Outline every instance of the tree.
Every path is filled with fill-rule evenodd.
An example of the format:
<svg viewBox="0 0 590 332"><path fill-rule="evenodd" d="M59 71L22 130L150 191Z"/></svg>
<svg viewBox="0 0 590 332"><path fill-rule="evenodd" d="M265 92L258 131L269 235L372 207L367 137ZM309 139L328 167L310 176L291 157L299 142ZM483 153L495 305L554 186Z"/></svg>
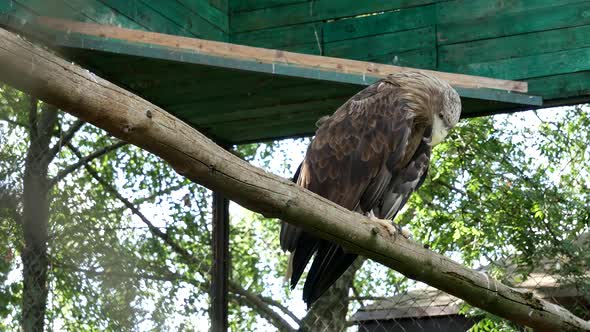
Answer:
<svg viewBox="0 0 590 332"><path fill-rule="evenodd" d="M13 318L38 317L43 305L48 307L43 317L48 329L93 330L97 329L130 330L138 328L189 329L206 320L210 258L210 192L185 180L157 158L131 146L124 146L100 130L69 117L42 103L31 103L30 98L13 89L3 86L1 100L0 198L1 242L8 251L1 253L0 268L4 272L0 292L0 311ZM565 283L572 283L582 290L587 290L588 251L577 238L588 229L588 215L585 208L588 197L588 152L585 145L590 125L587 108L580 106L556 116L545 111L538 114L543 120L534 125L512 126L523 122L518 115L467 120L452 135L449 141L435 150L434 166L425 185L412 199L399 221L412 229L417 240L439 251L454 255L466 263L475 266L513 259L523 277L545 257L564 257L558 273ZM280 330L291 330L299 326L309 327L341 328L349 324L342 317L349 317L359 305L412 287L412 282L371 262L365 262L355 274L351 271L315 308L306 313L298 302L299 291L289 292L282 281L286 260L278 248L278 223L255 214L245 213L232 219L231 325L234 330L275 327ZM276 170L291 166L281 174L288 177L301 156L288 155L294 143L303 151L304 139L293 143L269 143L235 147L236 153L257 164ZM47 197L47 218L31 218L29 224L24 223L26 192L24 178L45 190L28 191L37 203ZM47 265L31 265L30 279L8 278L10 271L24 270L32 251ZM27 242L25 226L45 220L46 233L40 226ZM46 294L48 300L35 302L25 299L31 294ZM41 134L46 135L47 141L31 139ZM41 156L55 155L49 162ZM23 256L22 266L14 257ZM494 271L502 276L502 265ZM498 325L505 323L497 319L491 321ZM26 284L36 287L25 290ZM32 132L33 123L39 127Z"/></svg>

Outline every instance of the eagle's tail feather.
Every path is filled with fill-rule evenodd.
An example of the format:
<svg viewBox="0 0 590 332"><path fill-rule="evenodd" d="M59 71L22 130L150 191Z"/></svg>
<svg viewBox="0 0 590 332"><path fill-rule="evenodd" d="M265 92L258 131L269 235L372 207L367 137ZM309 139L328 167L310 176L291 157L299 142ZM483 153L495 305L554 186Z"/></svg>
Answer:
<svg viewBox="0 0 590 332"><path fill-rule="evenodd" d="M312 236L306 233L302 233L300 239L297 244L297 248L292 252L292 267L291 284L291 288L294 289L301 277L308 263L316 249L318 244L318 240Z"/></svg>
<svg viewBox="0 0 590 332"><path fill-rule="evenodd" d="M341 246L330 243L326 241L321 241L313 263L308 273L304 287L303 294L303 298L309 308L325 291L327 291L331 285L335 283L338 278L351 266L358 255L354 254L346 253Z"/></svg>

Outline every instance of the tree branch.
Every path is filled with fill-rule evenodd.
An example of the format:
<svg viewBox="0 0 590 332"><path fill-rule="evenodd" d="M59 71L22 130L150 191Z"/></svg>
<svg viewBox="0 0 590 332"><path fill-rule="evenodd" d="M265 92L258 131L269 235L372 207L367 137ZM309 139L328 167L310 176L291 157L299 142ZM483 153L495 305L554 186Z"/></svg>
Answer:
<svg viewBox="0 0 590 332"><path fill-rule="evenodd" d="M71 165L67 166L60 171L58 173L54 178L49 181L49 186L53 186L67 176L78 169L82 166L89 163L89 162L123 146L127 144L127 143L123 141L119 141L94 152L80 159L75 163Z"/></svg>
<svg viewBox="0 0 590 332"><path fill-rule="evenodd" d="M37 120L38 110L38 99L34 97L30 97L28 113L30 113L29 114L28 118L29 122L27 126L29 130L29 133L31 141L33 141L37 140L38 136Z"/></svg>
<svg viewBox="0 0 590 332"><path fill-rule="evenodd" d="M90 175L119 200L146 224L150 232L165 243L187 263L196 266L201 266L200 273L203 274L202 270L209 271L210 267L204 262L199 260L189 252L183 248L165 233L153 225L147 217L127 199L120 194L116 188L102 178L94 168L87 164L83 164L85 168ZM297 322L300 320L286 308L275 301L250 292L243 288L236 282L229 280L228 283L232 291L240 296L252 307L264 317L275 324L280 324L276 327L283 327L288 326L294 331L286 321L265 303L272 302L272 305L280 309ZM80 159L82 154L68 142L67 147Z"/></svg>
<svg viewBox="0 0 590 332"><path fill-rule="evenodd" d="M590 330L590 324L560 307L537 297L532 293L515 290L483 274L465 267L444 256L424 249L421 245L398 236L391 227L341 207L292 183L246 163L218 146L196 130L158 107L133 94L62 59L5 30L0 28L0 79L24 91L34 93L43 99L107 131L120 138L154 153L170 163L178 173L221 193L245 207L269 217L285 220L319 237L339 244L348 250L373 259L413 279L419 280L464 300L468 303L496 315L539 330L564 331ZM30 70L34 62L35 70Z"/></svg>
<svg viewBox="0 0 590 332"><path fill-rule="evenodd" d="M63 146L68 144L72 139L76 133L86 122L80 119L77 119L68 129L64 134L60 136L60 138L50 150L45 154L45 160L48 164L52 161L59 152Z"/></svg>
<svg viewBox="0 0 590 332"><path fill-rule="evenodd" d="M258 309L257 312L259 315L271 322L281 331L297 332L284 318L279 315L267 305L260 297L248 292L234 292L234 297L237 301L242 303L242 305L246 305Z"/></svg>

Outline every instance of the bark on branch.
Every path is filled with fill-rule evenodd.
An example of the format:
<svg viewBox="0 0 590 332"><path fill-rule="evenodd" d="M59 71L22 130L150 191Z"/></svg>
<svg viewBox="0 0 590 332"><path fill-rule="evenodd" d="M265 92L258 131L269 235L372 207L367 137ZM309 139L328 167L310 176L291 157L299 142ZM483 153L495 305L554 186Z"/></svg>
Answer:
<svg viewBox="0 0 590 332"><path fill-rule="evenodd" d="M472 305L504 318L544 331L569 331L590 330L590 323L575 316L565 309L536 297L530 292L522 292L506 286L486 275L467 268L414 242L390 235L387 229L363 216L345 209L301 188L286 180L250 165L215 144L199 132L158 107L123 89L80 68L5 30L0 30L0 80L33 94L48 102L129 142L156 154L171 164L177 172L213 190L218 191L245 207L269 217L284 219L320 237L339 243L349 250L365 256L396 270L413 279L421 281L464 300Z"/></svg>

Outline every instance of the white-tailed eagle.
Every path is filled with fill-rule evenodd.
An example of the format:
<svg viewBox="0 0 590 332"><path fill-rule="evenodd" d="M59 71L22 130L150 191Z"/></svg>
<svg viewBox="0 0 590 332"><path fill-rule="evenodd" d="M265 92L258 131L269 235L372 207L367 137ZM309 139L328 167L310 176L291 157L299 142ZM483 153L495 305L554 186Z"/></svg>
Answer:
<svg viewBox="0 0 590 332"><path fill-rule="evenodd" d="M356 94L320 124L303 160L293 179L296 183L348 209L383 219L393 219L414 191L423 183L428 170L432 146L440 143L460 118L461 102L458 94L447 82L420 72L405 72L391 75L375 83ZM311 257L315 256L304 285L303 300L310 306L340 277L353 262L358 255L346 251L339 245L319 238L283 221L280 236L281 249L291 252L288 274L291 278L291 288L295 287Z"/></svg>

